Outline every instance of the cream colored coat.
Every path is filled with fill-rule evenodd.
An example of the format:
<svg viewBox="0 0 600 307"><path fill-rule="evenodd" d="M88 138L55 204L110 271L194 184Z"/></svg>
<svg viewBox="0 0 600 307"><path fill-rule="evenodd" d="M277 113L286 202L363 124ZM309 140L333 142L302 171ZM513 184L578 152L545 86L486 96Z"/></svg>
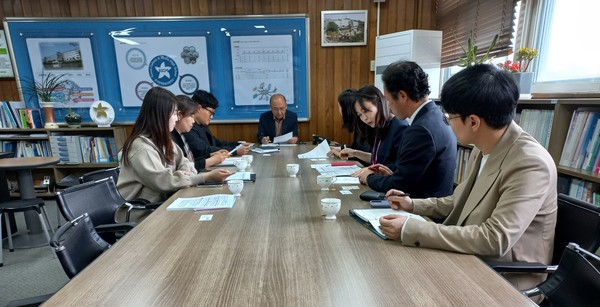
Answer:
<svg viewBox="0 0 600 307"><path fill-rule="evenodd" d="M467 179L456 188L452 196L441 198L434 198L414 200L414 213L439 219L445 219L442 224L412 220L407 221L402 234L403 245L425 247L477 255L487 260L502 261L529 261L549 263L552 255L557 208L557 174L555 164L549 153L528 134L513 122L509 126L499 142L490 155L479 177L476 179L482 156L481 152L475 148L469 158ZM519 290L531 287L544 280L545 276L540 274L522 275L505 275Z"/></svg>
<svg viewBox="0 0 600 307"><path fill-rule="evenodd" d="M204 183L204 176L196 171L192 162L185 158L181 149L175 143L173 146L175 153L175 160L173 165L167 165L162 163L159 155L158 149L148 137L141 136L134 140L129 149L128 154L131 165L127 166L123 165L121 157L119 156L120 165L121 169L117 185L120 192L125 199L129 199L142 198L152 202L164 201L171 194L181 188ZM185 175L186 172L191 175Z"/></svg>

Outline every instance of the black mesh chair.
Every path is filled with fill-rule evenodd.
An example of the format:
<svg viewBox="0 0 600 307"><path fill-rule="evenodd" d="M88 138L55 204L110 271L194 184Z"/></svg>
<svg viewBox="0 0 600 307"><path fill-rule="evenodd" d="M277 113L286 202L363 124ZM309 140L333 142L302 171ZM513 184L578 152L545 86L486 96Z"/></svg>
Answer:
<svg viewBox="0 0 600 307"><path fill-rule="evenodd" d="M110 244L102 239L95 230L94 226L88 214L84 214L68 222L59 228L53 237L50 243L54 250L65 272L70 279L76 275L101 254L110 247Z"/></svg>
<svg viewBox="0 0 600 307"><path fill-rule="evenodd" d="M66 220L72 220L81 215L88 213L98 233L108 242L114 243L118 237L125 233L134 227L138 223L129 222L129 215L132 209L142 209L146 210L146 208L141 206L133 206L127 203L122 197L118 191L112 177L84 183L56 192L56 199L59 209ZM117 211L122 207L127 208L125 222L120 223L116 221Z"/></svg>
<svg viewBox="0 0 600 307"><path fill-rule="evenodd" d="M545 281L535 288L522 292L527 296L531 297L543 294L552 306L600 306L600 273L598 269L600 266L600 257L590 252L574 243L569 243L564 250L556 271Z"/></svg>
<svg viewBox="0 0 600 307"><path fill-rule="evenodd" d="M80 182L85 183L85 182L94 181L110 177L112 177L115 182L117 182L119 177L120 169L119 167L113 167L115 168L102 169L91 172L84 174L80 177Z"/></svg>
<svg viewBox="0 0 600 307"><path fill-rule="evenodd" d="M50 235L49 231L52 232L52 228L45 210L45 204L43 199L37 198L33 199L19 199L6 201L0 203L0 229L2 229L2 220L3 214L7 229L9 250L10 252L14 251L12 236L12 232L8 215L7 213L30 211L34 211L37 213L45 235L48 242L50 241ZM0 267L3 267L2 244L2 239L0 236Z"/></svg>

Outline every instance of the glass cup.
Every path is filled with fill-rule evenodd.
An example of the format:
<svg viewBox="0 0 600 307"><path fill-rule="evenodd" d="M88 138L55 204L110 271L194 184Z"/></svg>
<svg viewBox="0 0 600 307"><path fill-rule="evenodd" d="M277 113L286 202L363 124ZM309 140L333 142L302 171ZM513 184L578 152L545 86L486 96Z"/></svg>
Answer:
<svg viewBox="0 0 600 307"><path fill-rule="evenodd" d="M321 209L322 211L325 215L325 219L331 220L335 220L336 218L335 214L336 215L339 211L341 207L341 200L337 198L325 198L321 199Z"/></svg>
<svg viewBox="0 0 600 307"><path fill-rule="evenodd" d="M248 166L250 166L253 160L253 155L242 155L242 157L240 157L248 162Z"/></svg>
<svg viewBox="0 0 600 307"><path fill-rule="evenodd" d="M317 183L323 192L324 191L328 191L330 186L334 183L336 178L330 175L318 175L317 178Z"/></svg>
<svg viewBox="0 0 600 307"><path fill-rule="evenodd" d="M243 180L228 180L227 183L228 188L234 196L241 196L241 192L243 189L244 184Z"/></svg>
<svg viewBox="0 0 600 307"><path fill-rule="evenodd" d="M239 171L243 171L247 168L248 164L248 161L245 159L234 160L234 164L238 169Z"/></svg>
<svg viewBox="0 0 600 307"><path fill-rule="evenodd" d="M286 167L286 169L288 173L289 177L295 177L299 170L299 164L287 164Z"/></svg>

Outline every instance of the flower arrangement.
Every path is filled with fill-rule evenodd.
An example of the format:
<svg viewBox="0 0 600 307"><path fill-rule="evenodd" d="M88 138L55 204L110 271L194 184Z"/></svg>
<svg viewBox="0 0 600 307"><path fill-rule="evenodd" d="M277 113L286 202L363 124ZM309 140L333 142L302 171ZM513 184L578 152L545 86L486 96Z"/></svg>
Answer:
<svg viewBox="0 0 600 307"><path fill-rule="evenodd" d="M467 43L467 46L465 47L460 43L456 37L455 38L458 44L461 48L464 54L465 55L458 60L460 61L459 66L464 67L468 67L486 62L490 58L490 53L495 46L498 38L498 34L495 35L492 41L487 49L485 54L480 58L478 58L478 48L474 40L472 33L470 33Z"/></svg>
<svg viewBox="0 0 600 307"><path fill-rule="evenodd" d="M507 60L503 63L497 64L500 68L508 72L515 73L522 72L526 72L529 66L533 59L537 58L539 54L537 50L532 48L528 48L524 47L519 49L517 53L514 56L514 62L510 60Z"/></svg>

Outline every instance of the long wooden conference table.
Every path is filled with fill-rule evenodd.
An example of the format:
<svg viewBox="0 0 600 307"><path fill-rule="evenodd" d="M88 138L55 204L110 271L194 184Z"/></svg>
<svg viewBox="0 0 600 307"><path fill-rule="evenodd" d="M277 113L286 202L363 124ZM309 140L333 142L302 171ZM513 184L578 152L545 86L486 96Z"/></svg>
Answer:
<svg viewBox="0 0 600 307"><path fill-rule="evenodd" d="M369 207L368 202L359 200L358 195L367 188L352 191L353 195L342 195L338 186L322 192L316 183L317 172L309 166L318 162L297 159L297 154L311 150L310 144L296 147L285 147L269 156L255 155L252 166L257 178L255 183L247 183L232 209L203 212L164 210L174 199L229 192L226 187L197 187L180 190L127 235L97 259L46 302L46 306L411 306L534 306L531 302L475 256L420 248L403 247L397 242L381 239L348 215L349 209ZM320 198L334 197L342 199L342 208L335 220L325 220L320 211ZM286 163L301 163L298 178L287 177ZM213 214L211 221L199 221L200 215Z"/></svg>

